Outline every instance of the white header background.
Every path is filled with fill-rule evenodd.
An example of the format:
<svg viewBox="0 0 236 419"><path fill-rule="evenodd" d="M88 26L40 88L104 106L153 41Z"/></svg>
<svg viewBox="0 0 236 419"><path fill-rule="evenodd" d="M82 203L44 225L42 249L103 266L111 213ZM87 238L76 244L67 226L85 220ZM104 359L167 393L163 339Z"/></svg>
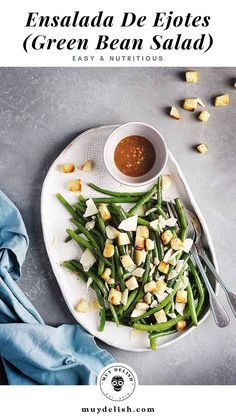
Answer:
<svg viewBox="0 0 236 419"><path fill-rule="evenodd" d="M236 65L235 50L235 2L231 1L223 2L217 2L202 0L193 1L183 0L176 2L176 0L148 0L144 1L130 0L118 0L117 2L104 0L95 1L89 0L62 2L51 2L47 0L34 1L30 0L22 0L18 2L7 1L1 3L0 24L0 66L7 66L232 66ZM80 11L80 16L85 15L95 16L99 11L104 11L104 15L115 15L113 28L65 28L61 27L51 28L25 28L29 12L37 12L41 15L60 16L73 15L74 11ZM212 34L214 41L212 48L208 52L196 51L165 51L161 49L156 51L149 51L149 45L154 35L161 34L166 38L175 38L178 33L182 33L184 38L195 38L204 32ZM59 51L54 48L50 50L32 51L27 54L23 48L23 41L29 33L44 34L47 38L68 39L89 38L89 49L85 51L81 50L74 50L70 51L64 50ZM164 32L159 28L152 27L156 12L164 12L169 13L171 10L176 15L186 16L188 12L195 16L211 16L210 25L206 28L187 28L183 27L171 28ZM145 49L133 51L107 50L94 52L93 48L96 44L97 36L106 33L111 38L144 38ZM135 25L128 28L120 28L123 12L134 12L137 16L146 15L147 19L144 27L140 28ZM163 61L121 61L113 62L109 60L110 55L135 56L139 55L146 56L163 56ZM94 56L93 60L83 61L84 56ZM101 54L106 61L100 61ZM78 62L77 57L83 57Z"/></svg>

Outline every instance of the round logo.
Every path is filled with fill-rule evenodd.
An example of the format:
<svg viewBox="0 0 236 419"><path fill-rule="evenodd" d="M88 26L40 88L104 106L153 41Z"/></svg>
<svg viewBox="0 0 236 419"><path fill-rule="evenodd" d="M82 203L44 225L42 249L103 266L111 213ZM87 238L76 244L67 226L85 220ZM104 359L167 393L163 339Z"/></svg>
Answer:
<svg viewBox="0 0 236 419"><path fill-rule="evenodd" d="M138 383L137 377L133 369L125 364L115 363L104 368L99 375L98 380L98 384L103 394L109 399L115 401L122 401L130 397Z"/></svg>

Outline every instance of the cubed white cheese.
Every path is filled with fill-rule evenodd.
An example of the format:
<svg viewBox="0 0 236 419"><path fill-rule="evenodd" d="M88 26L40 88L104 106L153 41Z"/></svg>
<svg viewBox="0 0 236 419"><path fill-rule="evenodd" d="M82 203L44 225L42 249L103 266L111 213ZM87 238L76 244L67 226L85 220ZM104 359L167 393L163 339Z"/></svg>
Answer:
<svg viewBox="0 0 236 419"><path fill-rule="evenodd" d="M163 309L159 311L154 314L155 320L156 318L157 323L163 323L167 321L167 318L165 313Z"/></svg>
<svg viewBox="0 0 236 419"><path fill-rule="evenodd" d="M127 233L121 233L119 232L117 237L118 241L118 244L121 245L125 245L130 244L130 240Z"/></svg>
<svg viewBox="0 0 236 419"><path fill-rule="evenodd" d="M187 303L187 291L183 289L179 290L178 290L176 294L176 303Z"/></svg>
<svg viewBox="0 0 236 419"><path fill-rule="evenodd" d="M154 281L149 281L151 282L147 282L144 286L144 291L145 293L152 292L156 290L156 282Z"/></svg>
<svg viewBox="0 0 236 419"><path fill-rule="evenodd" d="M149 305L147 303L143 302L140 302L136 304L135 308L140 311L145 311L145 312L149 309Z"/></svg>
<svg viewBox="0 0 236 419"><path fill-rule="evenodd" d="M89 309L89 306L87 302L83 299L82 299L76 304L75 308L74 306L75 311L82 313L86 313Z"/></svg>
<svg viewBox="0 0 236 419"><path fill-rule="evenodd" d="M133 273L133 272L137 267L137 265L133 263L133 264L128 267L125 268L128 272Z"/></svg>
<svg viewBox="0 0 236 419"><path fill-rule="evenodd" d="M130 277L125 283L126 287L130 290L133 290L139 287L137 280L134 276Z"/></svg>
<svg viewBox="0 0 236 419"><path fill-rule="evenodd" d="M121 303L122 293L118 290L117 290L114 288L112 288L109 292L108 300L109 302L110 303L114 305L119 305Z"/></svg>
<svg viewBox="0 0 236 419"><path fill-rule="evenodd" d="M132 259L129 255L124 255L120 257L121 262L124 268L128 268L132 266L133 264L134 266L134 263Z"/></svg>
<svg viewBox="0 0 236 419"><path fill-rule="evenodd" d="M166 283L164 281L160 280L159 280L154 284L156 284L155 287L155 294L158 294L159 295L164 293L166 288Z"/></svg>
<svg viewBox="0 0 236 419"><path fill-rule="evenodd" d="M132 270L132 274L136 277L141 278L143 275L145 271L145 269L141 268L137 267L139 268L136 268L133 272Z"/></svg>
<svg viewBox="0 0 236 419"><path fill-rule="evenodd" d="M146 304L150 305L152 301L152 296L151 292L147 292L144 297L143 299L145 303L148 303Z"/></svg>

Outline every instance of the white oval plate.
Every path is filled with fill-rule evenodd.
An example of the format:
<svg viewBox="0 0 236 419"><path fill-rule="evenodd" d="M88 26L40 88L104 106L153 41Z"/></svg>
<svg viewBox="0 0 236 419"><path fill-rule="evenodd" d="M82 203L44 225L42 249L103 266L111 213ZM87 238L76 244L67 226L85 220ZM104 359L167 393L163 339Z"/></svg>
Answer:
<svg viewBox="0 0 236 419"><path fill-rule="evenodd" d="M103 158L103 149L106 139L117 126L104 126L86 131L73 140L53 163L48 172L43 185L41 199L41 216L44 239L50 262L63 296L72 314L83 327L93 335L108 344L124 350L137 351L145 351L149 349L149 341L146 332L139 331L123 326L118 327L113 323L107 321L104 332L98 332L99 317L98 311L90 310L86 313L77 313L74 309L75 304L82 298L91 301L96 298L93 290L87 289L85 284L80 281L77 276L66 270L61 264L64 260L79 258L81 253L78 247L74 242L64 243L66 228L70 227L70 216L56 198L55 194L59 192L72 204L76 202L77 193L69 192L66 188L67 182L72 179L81 178L83 185L83 194L87 197L100 195L87 186L87 182L91 182L108 189L120 191L129 191L130 187L120 184L109 175L104 165ZM182 172L172 154L169 152L167 165L164 172L170 175L172 180L172 188L164 193L164 199L170 199L180 196L186 207L196 213L201 222L204 231L203 238L204 245L208 248L217 270L217 263L215 253L210 235L205 221L190 190ZM79 166L86 159L94 160L94 169L89 173L77 171L68 175L60 171L60 165L66 163L74 163ZM175 334L160 338L158 348L165 347L192 332L196 327L192 327L180 334ZM199 325L204 321L209 313L209 308L200 320ZM135 190L148 190L150 185L142 188L135 188ZM212 285L217 288L213 279Z"/></svg>

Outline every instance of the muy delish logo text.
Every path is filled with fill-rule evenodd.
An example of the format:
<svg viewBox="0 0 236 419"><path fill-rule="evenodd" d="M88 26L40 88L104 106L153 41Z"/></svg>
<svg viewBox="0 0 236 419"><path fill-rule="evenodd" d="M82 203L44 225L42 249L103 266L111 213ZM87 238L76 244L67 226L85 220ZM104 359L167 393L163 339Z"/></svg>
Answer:
<svg viewBox="0 0 236 419"><path fill-rule="evenodd" d="M103 369L99 375L97 383L105 397L113 401L121 401L125 400L132 395L138 382L136 374L131 367L127 366L126 364L114 363Z"/></svg>

